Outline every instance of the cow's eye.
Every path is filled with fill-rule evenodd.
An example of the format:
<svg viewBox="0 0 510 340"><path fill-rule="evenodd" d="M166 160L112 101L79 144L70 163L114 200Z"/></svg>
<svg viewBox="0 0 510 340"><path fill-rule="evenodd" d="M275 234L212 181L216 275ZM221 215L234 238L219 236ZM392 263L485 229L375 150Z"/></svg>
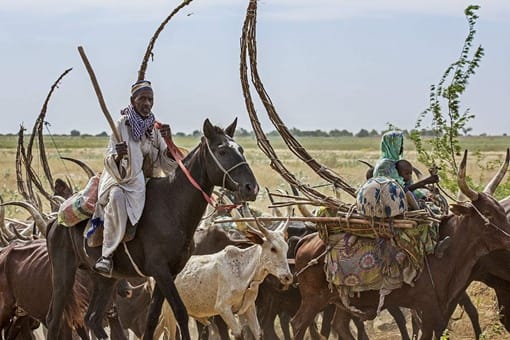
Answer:
<svg viewBox="0 0 510 340"><path fill-rule="evenodd" d="M276 253L277 251L278 250L274 247L272 247L271 250L271 252Z"/></svg>

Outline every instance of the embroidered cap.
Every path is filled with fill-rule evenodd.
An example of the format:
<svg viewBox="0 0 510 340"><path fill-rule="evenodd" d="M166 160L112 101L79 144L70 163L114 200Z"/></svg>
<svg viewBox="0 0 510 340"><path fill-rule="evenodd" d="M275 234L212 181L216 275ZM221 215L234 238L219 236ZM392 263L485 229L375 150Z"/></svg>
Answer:
<svg viewBox="0 0 510 340"><path fill-rule="evenodd" d="M142 90L152 90L151 82L146 80L139 80L131 86L131 96L135 96L136 93Z"/></svg>

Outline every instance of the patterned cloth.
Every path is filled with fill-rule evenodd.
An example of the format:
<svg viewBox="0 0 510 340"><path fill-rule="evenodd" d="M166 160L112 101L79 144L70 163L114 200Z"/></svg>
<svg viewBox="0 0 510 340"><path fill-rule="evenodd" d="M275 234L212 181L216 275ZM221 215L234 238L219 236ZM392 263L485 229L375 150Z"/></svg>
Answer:
<svg viewBox="0 0 510 340"><path fill-rule="evenodd" d="M370 290L379 290L380 298L378 311L382 308L385 296L395 289L399 288L405 283L412 286L414 281L423 270L425 256L434 252L438 233L438 224L422 224L415 228L409 229L394 228L392 237L388 238L362 237L347 233L341 228L330 228L322 225L318 226L319 236L327 245L330 251L326 254L324 268L328 283L337 290L344 305L349 309L353 310L352 306L349 306L349 297L355 293ZM335 216L336 212L323 207L318 210L318 216L328 217Z"/></svg>
<svg viewBox="0 0 510 340"><path fill-rule="evenodd" d="M383 218L387 218L403 214L407 209L407 202L404 190L394 179L386 177L373 177L364 184L358 190L356 199L358 212L366 216Z"/></svg>
<svg viewBox="0 0 510 340"><path fill-rule="evenodd" d="M127 115L129 123L131 127L132 136L135 141L140 141L143 135L147 133L151 134L155 121L155 117L152 111L147 118L144 118L139 114L135 111L134 107L130 104L129 106L121 110L121 115Z"/></svg>
<svg viewBox="0 0 510 340"><path fill-rule="evenodd" d="M59 224L70 227L92 216L94 212L96 203L97 202L99 181L99 176L95 176L91 177L85 188L81 191L75 194L63 202L60 206L57 217Z"/></svg>

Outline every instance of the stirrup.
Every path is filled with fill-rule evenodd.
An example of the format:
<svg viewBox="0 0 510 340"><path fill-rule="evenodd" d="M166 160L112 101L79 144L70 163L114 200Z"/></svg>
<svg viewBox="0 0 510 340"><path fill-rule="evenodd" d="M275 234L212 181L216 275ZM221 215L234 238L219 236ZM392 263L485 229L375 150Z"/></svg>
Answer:
<svg viewBox="0 0 510 340"><path fill-rule="evenodd" d="M111 256L107 257L100 257L98 261L96 263L94 267L94 269L103 275L111 276L113 268L113 260Z"/></svg>

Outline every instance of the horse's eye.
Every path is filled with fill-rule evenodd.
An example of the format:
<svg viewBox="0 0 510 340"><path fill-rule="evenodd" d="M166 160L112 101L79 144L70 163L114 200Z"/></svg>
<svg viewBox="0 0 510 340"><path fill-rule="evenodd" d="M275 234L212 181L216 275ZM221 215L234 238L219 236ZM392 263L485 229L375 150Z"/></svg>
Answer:
<svg viewBox="0 0 510 340"><path fill-rule="evenodd" d="M226 148L224 146L220 146L219 148L218 146L218 152L219 156L225 156L226 154Z"/></svg>
<svg viewBox="0 0 510 340"><path fill-rule="evenodd" d="M275 247L271 247L270 251L271 249L271 252L276 253L277 251L277 249Z"/></svg>
<svg viewBox="0 0 510 340"><path fill-rule="evenodd" d="M239 147L239 152L242 154L244 154L244 150L240 145Z"/></svg>

